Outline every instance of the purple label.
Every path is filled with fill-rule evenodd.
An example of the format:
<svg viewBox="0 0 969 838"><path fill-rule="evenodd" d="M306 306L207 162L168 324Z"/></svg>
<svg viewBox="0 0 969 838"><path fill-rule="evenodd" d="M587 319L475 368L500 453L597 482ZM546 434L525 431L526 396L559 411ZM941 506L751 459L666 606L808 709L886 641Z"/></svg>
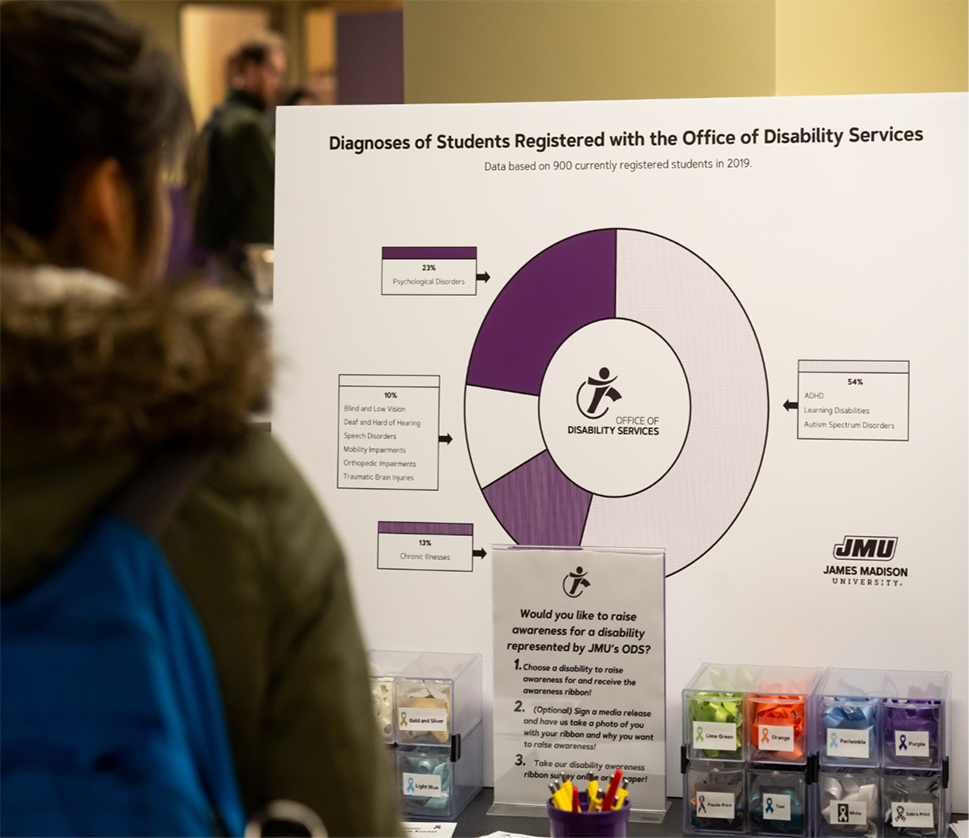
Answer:
<svg viewBox="0 0 969 838"><path fill-rule="evenodd" d="M477 247L383 247L382 252L382 259L477 259Z"/></svg>
<svg viewBox="0 0 969 838"><path fill-rule="evenodd" d="M378 534L385 534L451 535L468 536L473 536L473 524L465 524L432 523L414 522L390 522L380 521L378 525Z"/></svg>

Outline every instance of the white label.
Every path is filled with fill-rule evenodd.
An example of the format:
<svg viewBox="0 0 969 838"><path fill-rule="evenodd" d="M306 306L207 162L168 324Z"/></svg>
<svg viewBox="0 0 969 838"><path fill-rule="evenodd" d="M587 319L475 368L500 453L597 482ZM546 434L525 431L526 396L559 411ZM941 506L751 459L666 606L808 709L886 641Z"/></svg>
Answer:
<svg viewBox="0 0 969 838"><path fill-rule="evenodd" d="M928 731L895 731L895 748L897 757L927 757L929 754L929 735Z"/></svg>
<svg viewBox="0 0 969 838"><path fill-rule="evenodd" d="M404 821L403 826L407 838L451 838L457 826L456 822L408 822Z"/></svg>
<svg viewBox="0 0 969 838"><path fill-rule="evenodd" d="M422 259L400 259L394 258L382 260L382 293L386 295L474 295L476 291L476 259L442 259L431 257Z"/></svg>
<svg viewBox="0 0 969 838"><path fill-rule="evenodd" d="M377 565L379 569L402 569L407 570L473 572L473 538L468 535L447 535L419 533L395 533L379 532L378 538Z"/></svg>
<svg viewBox="0 0 969 838"><path fill-rule="evenodd" d="M692 740L694 749L711 749L732 751L737 749L736 736L736 724L693 721L693 736Z"/></svg>
<svg viewBox="0 0 969 838"><path fill-rule="evenodd" d="M398 726L400 730L412 732L417 731L449 731L447 707L436 708L416 707L404 707L399 710Z"/></svg>
<svg viewBox="0 0 969 838"><path fill-rule="evenodd" d="M703 818L733 819L735 815L735 797L732 793L703 791L697 790L696 816Z"/></svg>
<svg viewBox="0 0 969 838"><path fill-rule="evenodd" d="M891 822L894 827L921 829L934 829L934 820L933 805L929 803L903 802L891 802Z"/></svg>
<svg viewBox="0 0 969 838"><path fill-rule="evenodd" d="M789 726L778 726L761 724L757 726L757 743L760 750L784 752L791 752L795 751L794 742L794 728Z"/></svg>
<svg viewBox="0 0 969 838"><path fill-rule="evenodd" d="M434 774L424 774L402 773L402 787L404 796L434 797L442 797L441 786L441 777Z"/></svg>
<svg viewBox="0 0 969 838"><path fill-rule="evenodd" d="M339 436L337 440L337 486L344 489L387 490L438 490L439 440L440 376L375 375L339 374Z"/></svg>
<svg viewBox="0 0 969 838"><path fill-rule="evenodd" d="M833 823L840 825L867 825L867 805L864 801L848 802L844 803L835 801L829 805L834 809L834 818Z"/></svg>
<svg viewBox="0 0 969 838"><path fill-rule="evenodd" d="M865 759L869 757L869 730L829 729L826 734L826 755L844 758L860 758Z"/></svg>
<svg viewBox="0 0 969 838"><path fill-rule="evenodd" d="M818 361L799 361L798 385L800 393L821 393L823 397L815 400L800 399L798 411L799 423L798 434L799 439L907 440L909 435L909 372L907 362L876 361L872 362ZM833 406L842 407L840 412L832 410Z"/></svg>
<svg viewBox="0 0 969 838"><path fill-rule="evenodd" d="M763 797L763 818L766 820L790 821L791 817L791 796L788 794L765 794Z"/></svg>

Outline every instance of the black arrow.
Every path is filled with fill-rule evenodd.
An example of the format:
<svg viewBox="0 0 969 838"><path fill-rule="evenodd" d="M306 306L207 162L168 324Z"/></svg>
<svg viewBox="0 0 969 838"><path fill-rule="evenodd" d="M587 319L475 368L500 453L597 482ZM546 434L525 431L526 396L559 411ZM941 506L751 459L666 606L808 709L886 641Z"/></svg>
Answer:
<svg viewBox="0 0 969 838"><path fill-rule="evenodd" d="M490 278L490 275L486 272L482 274L476 274L476 278L478 281L482 281L486 283Z"/></svg>
<svg viewBox="0 0 969 838"><path fill-rule="evenodd" d="M783 405L786 410L789 411L798 407L798 402L792 402L788 399Z"/></svg>
<svg viewBox="0 0 969 838"><path fill-rule="evenodd" d="M452 438L449 433L444 436L439 436L439 443L445 443L449 445L452 440Z"/></svg>
<svg viewBox="0 0 969 838"><path fill-rule="evenodd" d="M472 554L475 557L483 559L487 554L483 547L478 549L473 549Z"/></svg>

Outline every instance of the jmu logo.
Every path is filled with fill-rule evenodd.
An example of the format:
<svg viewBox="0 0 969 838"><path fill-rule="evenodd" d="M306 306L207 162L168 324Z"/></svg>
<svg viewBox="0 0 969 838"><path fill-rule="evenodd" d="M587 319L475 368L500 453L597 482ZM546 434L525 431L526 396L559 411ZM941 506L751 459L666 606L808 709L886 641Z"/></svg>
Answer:
<svg viewBox="0 0 969 838"><path fill-rule="evenodd" d="M881 561L888 561L894 558L898 537L874 536L845 536L843 543L834 545L833 554L836 559L863 559Z"/></svg>

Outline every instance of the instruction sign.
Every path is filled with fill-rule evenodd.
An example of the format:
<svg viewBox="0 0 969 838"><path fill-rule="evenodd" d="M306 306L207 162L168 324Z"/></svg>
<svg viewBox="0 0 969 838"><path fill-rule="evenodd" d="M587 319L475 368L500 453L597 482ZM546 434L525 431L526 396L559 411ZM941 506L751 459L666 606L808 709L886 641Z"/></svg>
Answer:
<svg viewBox="0 0 969 838"><path fill-rule="evenodd" d="M495 804L492 813L545 816L549 784L565 773L584 788L589 775L602 784L620 767L627 782L632 821L662 820L666 810L665 767L665 638L664 553L660 550L571 550L507 548L494 553L494 634Z"/></svg>

